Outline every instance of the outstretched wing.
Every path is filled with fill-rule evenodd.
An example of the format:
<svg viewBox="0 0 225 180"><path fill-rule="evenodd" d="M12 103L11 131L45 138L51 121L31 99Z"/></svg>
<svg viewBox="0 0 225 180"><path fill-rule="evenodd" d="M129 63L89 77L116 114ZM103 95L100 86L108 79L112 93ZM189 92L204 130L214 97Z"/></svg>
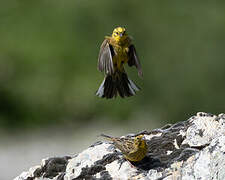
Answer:
<svg viewBox="0 0 225 180"><path fill-rule="evenodd" d="M131 66L135 65L138 71L138 75L141 77L143 77L143 74L141 65L137 55L136 50L134 46L135 45L131 45L129 46L128 57L129 57L128 61L128 65Z"/></svg>
<svg viewBox="0 0 225 180"><path fill-rule="evenodd" d="M113 64L113 60L112 59L115 54L115 53L112 46L109 44L108 39L105 39L102 44L100 50L98 60L98 70L102 72L105 72L107 74L113 74L114 70Z"/></svg>

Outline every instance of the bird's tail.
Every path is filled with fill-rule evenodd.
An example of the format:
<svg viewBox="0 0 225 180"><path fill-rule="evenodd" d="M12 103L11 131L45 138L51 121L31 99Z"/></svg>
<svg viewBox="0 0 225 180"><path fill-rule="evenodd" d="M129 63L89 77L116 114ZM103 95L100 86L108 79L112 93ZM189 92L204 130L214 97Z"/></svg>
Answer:
<svg viewBox="0 0 225 180"><path fill-rule="evenodd" d="M98 135L107 139L112 139L113 137L108 135L102 134Z"/></svg>
<svg viewBox="0 0 225 180"><path fill-rule="evenodd" d="M117 139L113 137L108 135L102 134L98 135L104 138L109 141L115 142L115 139Z"/></svg>
<svg viewBox="0 0 225 180"><path fill-rule="evenodd" d="M118 93L122 98L132 96L136 94L136 91L138 91L141 89L131 80L130 80L125 72L117 72L112 75L107 75L104 79L96 93L96 95L100 97L109 99L117 96Z"/></svg>

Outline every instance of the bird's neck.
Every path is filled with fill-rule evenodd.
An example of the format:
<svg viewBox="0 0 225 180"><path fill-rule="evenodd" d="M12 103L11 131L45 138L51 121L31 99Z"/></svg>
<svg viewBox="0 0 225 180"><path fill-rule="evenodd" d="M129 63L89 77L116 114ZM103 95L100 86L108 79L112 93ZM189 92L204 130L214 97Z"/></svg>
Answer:
<svg viewBox="0 0 225 180"><path fill-rule="evenodd" d="M118 38L116 38L110 37L110 44L115 45L113 46L117 46L128 47L129 46L131 41L129 37L127 35L126 37Z"/></svg>

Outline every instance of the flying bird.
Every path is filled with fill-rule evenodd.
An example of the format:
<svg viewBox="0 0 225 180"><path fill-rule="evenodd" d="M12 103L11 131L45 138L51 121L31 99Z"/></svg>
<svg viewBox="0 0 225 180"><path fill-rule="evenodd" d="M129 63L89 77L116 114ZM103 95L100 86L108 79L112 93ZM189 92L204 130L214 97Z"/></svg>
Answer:
<svg viewBox="0 0 225 180"><path fill-rule="evenodd" d="M98 97L110 99L117 96L119 94L122 98L132 96L136 94L140 89L133 81L129 79L123 65L128 64L128 66L134 66L137 68L139 77L143 77L141 65L139 60L137 54L135 47L132 43L131 39L126 32L125 28L121 27L118 27L113 30L112 36L106 36L100 48L98 60L98 70L104 73L105 75L104 79L96 93Z"/></svg>

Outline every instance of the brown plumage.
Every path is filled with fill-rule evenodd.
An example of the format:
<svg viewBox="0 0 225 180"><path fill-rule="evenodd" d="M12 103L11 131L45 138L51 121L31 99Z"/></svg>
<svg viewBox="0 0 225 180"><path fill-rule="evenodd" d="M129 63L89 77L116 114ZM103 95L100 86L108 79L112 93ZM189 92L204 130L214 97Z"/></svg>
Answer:
<svg viewBox="0 0 225 180"><path fill-rule="evenodd" d="M142 138L145 136L141 135L137 136L133 139L131 138L125 138L113 137L103 134L99 135L105 138L110 141L112 141L115 146L116 147L121 151L125 159L130 160L128 161L135 162L140 161L146 156L148 148L147 147L146 141Z"/></svg>

